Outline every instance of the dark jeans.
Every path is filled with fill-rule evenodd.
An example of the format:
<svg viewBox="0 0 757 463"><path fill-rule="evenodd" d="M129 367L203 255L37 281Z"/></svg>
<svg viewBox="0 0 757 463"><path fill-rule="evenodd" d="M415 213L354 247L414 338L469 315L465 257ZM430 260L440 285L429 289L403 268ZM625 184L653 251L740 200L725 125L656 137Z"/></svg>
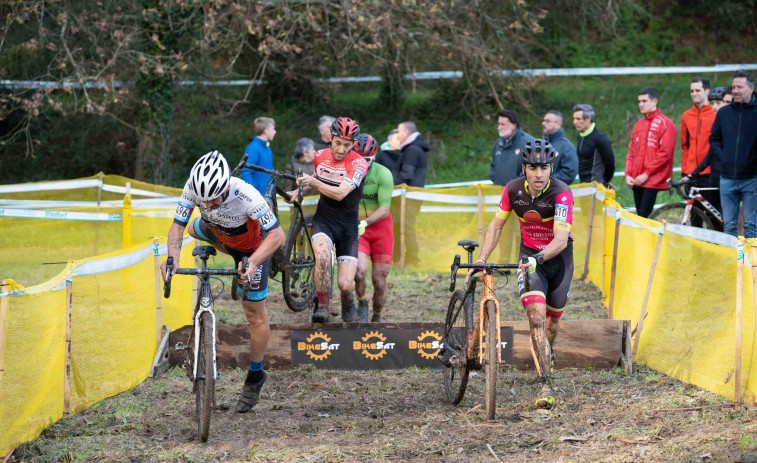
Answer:
<svg viewBox="0 0 757 463"><path fill-rule="evenodd" d="M636 212L639 216L646 218L651 214L659 190L637 186L636 185L633 189Z"/></svg>

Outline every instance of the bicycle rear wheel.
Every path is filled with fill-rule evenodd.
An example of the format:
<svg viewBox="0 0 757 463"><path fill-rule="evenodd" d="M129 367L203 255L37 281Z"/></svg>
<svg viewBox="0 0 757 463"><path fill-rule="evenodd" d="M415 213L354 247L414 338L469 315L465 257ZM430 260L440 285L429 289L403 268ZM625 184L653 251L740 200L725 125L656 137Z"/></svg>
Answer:
<svg viewBox="0 0 757 463"><path fill-rule="evenodd" d="M198 433L201 442L206 442L208 438L210 425L211 415L214 400L215 380L214 364L215 364L213 340L214 338L212 318L210 313L205 312L200 315L200 329L199 350L197 354L197 376L195 380L196 410L196 418L198 425Z"/></svg>
<svg viewBox="0 0 757 463"><path fill-rule="evenodd" d="M287 261L283 275L282 285L284 298L287 305L293 312L300 312L311 305L315 296L315 282L314 278L315 262L314 254L307 230L312 222L312 213L304 216L300 216L292 223L286 241L284 254Z"/></svg>
<svg viewBox="0 0 757 463"><path fill-rule="evenodd" d="M443 373L446 396L448 401L452 404L459 404L465 393L471 367L467 357L468 339L468 333L473 329L473 323L472 294L466 299L465 294L462 290L458 290L453 293L449 303L445 321L445 327L443 339L444 353L449 359L449 365L445 365ZM458 322L463 322L465 327L454 327Z"/></svg>
<svg viewBox="0 0 757 463"><path fill-rule="evenodd" d="M682 203L666 204L655 210L650 214L649 218L660 221L665 220L669 223L679 224L691 226L697 226L706 229L721 231L719 226L716 226L709 213L704 210L698 203L693 203L689 216L685 223L683 219L685 212L686 204Z"/></svg>
<svg viewBox="0 0 757 463"><path fill-rule="evenodd" d="M486 313L486 317L485 358L486 362L485 369L485 401L487 418L492 421L495 417L496 405L496 388L498 365L498 354L497 333L498 328L495 314L496 308L493 301L487 301L485 305Z"/></svg>

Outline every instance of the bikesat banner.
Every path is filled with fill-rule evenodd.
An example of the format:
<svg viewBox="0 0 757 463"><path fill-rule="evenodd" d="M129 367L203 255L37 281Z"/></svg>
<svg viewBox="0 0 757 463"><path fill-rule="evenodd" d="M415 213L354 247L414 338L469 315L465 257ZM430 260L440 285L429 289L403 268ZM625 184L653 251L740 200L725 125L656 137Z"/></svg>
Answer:
<svg viewBox="0 0 757 463"><path fill-rule="evenodd" d="M425 324L425 327L409 328L397 328L327 329L291 330L292 368L308 363L322 369L356 370L397 369L412 367L437 369L443 367L436 357L442 346L443 325ZM513 327L501 327L501 337L502 363L513 365Z"/></svg>

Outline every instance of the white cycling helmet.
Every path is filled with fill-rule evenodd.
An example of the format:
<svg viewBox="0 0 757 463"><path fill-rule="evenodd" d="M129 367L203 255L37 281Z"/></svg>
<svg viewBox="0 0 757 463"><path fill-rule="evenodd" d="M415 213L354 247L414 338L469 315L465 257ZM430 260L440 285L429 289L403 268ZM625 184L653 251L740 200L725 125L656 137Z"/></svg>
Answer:
<svg viewBox="0 0 757 463"><path fill-rule="evenodd" d="M215 150L202 156L194 165L190 173L189 184L190 188L199 199L203 201L210 201L222 195L226 190L230 181L230 172L227 162L222 154Z"/></svg>

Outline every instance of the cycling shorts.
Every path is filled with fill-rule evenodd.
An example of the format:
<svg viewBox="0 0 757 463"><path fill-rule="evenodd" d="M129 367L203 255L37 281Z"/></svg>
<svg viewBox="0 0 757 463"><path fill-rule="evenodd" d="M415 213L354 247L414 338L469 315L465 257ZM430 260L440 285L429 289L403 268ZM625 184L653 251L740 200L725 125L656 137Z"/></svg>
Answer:
<svg viewBox="0 0 757 463"><path fill-rule="evenodd" d="M211 243L221 251L231 256L234 260L235 269L239 269L239 264L245 256L249 257L251 253L236 250L229 247L221 242L213 231L208 226L202 218L196 218L192 224L195 234L203 240ZM250 280L250 288L246 299L253 302L265 300L267 296L267 289L269 269L271 259L270 255L264 262L257 266ZM238 295L242 295L242 280L239 279Z"/></svg>
<svg viewBox="0 0 757 463"><path fill-rule="evenodd" d="M393 221L390 213L386 218L367 227L364 233L359 238L358 251L370 257L373 263L383 263L392 264L394 246L393 227Z"/></svg>
<svg viewBox="0 0 757 463"><path fill-rule="evenodd" d="M359 238L357 224L357 214L354 214L354 219L350 219L343 216L336 216L332 214L322 213L325 208L320 207L316 210L313 220L311 233L313 242L320 237L326 237L334 245L337 258L337 262L349 262L357 265L358 245Z"/></svg>
<svg viewBox="0 0 757 463"><path fill-rule="evenodd" d="M523 273L518 271L518 285L522 303L525 297L532 296L531 301L547 303L547 316L554 318L560 317L567 302L568 293L572 278L574 268L572 242L569 242L568 246L557 256L537 266L535 272L530 274L530 291L526 294ZM521 252L525 251L525 256L532 256L538 253L535 249L521 247Z"/></svg>

